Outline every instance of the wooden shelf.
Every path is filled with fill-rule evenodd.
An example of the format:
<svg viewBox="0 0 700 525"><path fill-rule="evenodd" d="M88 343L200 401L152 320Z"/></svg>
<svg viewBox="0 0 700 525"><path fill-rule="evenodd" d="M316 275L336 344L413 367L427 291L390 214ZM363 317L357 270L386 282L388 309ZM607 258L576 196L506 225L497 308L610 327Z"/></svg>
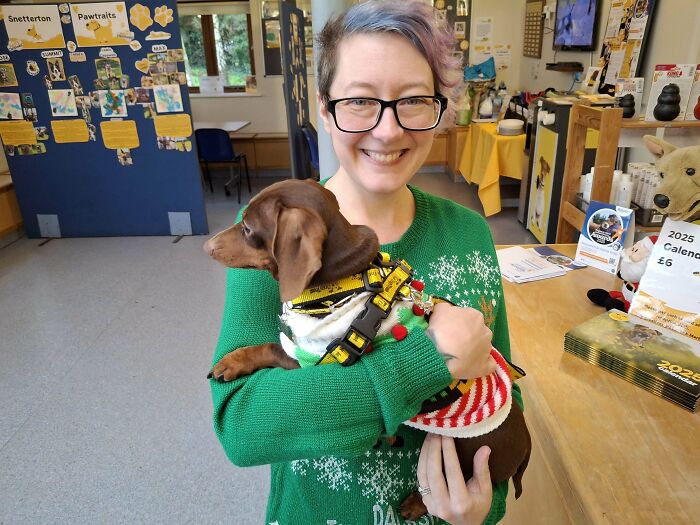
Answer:
<svg viewBox="0 0 700 525"><path fill-rule="evenodd" d="M561 65L556 64L552 65L546 65L546 69L549 70L561 72L583 72L583 65L576 66L570 65Z"/></svg>
<svg viewBox="0 0 700 525"><path fill-rule="evenodd" d="M573 243L576 232L580 232L586 214L576 207L576 194L583 168L583 160L586 135L589 128L599 130L599 143L595 159L595 174L591 194L591 200L608 202L616 160L621 129L696 128L700 129L700 121L677 121L663 122L657 121L623 120L621 108L598 108L589 106L587 102L575 102L572 107L569 122L569 133L567 139L567 155L565 166L557 233L557 243ZM636 225L635 230L647 233L660 231L660 226L646 226Z"/></svg>
<svg viewBox="0 0 700 525"><path fill-rule="evenodd" d="M622 128L631 129L644 129L667 128L700 128L700 121L651 121L635 120L623 119L621 126Z"/></svg>

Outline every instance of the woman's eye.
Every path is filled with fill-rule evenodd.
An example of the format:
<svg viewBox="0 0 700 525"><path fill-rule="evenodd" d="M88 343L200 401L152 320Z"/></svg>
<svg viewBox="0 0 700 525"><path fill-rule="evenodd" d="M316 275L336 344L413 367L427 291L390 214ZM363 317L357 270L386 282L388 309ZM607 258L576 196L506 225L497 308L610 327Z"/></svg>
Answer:
<svg viewBox="0 0 700 525"><path fill-rule="evenodd" d="M349 105L360 106L364 106L368 105L369 101L365 99L353 99L348 101Z"/></svg>

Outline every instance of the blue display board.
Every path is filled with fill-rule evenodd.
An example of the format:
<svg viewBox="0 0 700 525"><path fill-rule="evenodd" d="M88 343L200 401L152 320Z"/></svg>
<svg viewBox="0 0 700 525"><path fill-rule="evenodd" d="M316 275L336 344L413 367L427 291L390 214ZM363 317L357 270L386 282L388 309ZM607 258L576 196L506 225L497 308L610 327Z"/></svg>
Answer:
<svg viewBox="0 0 700 525"><path fill-rule="evenodd" d="M0 132L28 237L63 237L202 234L208 233L196 147L193 134L183 55L175 0L142 0L134 1L69 4L64 3L3 6L3 18L0 29ZM37 143L28 143L28 122L32 125Z"/></svg>

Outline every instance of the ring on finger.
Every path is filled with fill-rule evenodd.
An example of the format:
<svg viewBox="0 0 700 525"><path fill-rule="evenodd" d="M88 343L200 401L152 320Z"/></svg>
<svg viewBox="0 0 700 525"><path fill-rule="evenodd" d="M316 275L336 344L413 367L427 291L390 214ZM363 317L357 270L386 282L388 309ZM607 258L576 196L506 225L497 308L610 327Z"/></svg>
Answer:
<svg viewBox="0 0 700 525"><path fill-rule="evenodd" d="M424 487L419 484L418 487L418 491L421 496L425 496L430 494L431 493L431 489L428 487Z"/></svg>

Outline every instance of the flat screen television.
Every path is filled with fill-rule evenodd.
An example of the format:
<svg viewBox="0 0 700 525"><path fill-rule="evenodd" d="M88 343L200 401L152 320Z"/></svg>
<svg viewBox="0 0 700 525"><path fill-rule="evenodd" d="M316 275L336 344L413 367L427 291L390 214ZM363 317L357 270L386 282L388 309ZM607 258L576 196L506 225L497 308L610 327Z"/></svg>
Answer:
<svg viewBox="0 0 700 525"><path fill-rule="evenodd" d="M601 0L557 0L553 46L554 50L569 51L591 51L595 49L597 25L597 13Z"/></svg>

